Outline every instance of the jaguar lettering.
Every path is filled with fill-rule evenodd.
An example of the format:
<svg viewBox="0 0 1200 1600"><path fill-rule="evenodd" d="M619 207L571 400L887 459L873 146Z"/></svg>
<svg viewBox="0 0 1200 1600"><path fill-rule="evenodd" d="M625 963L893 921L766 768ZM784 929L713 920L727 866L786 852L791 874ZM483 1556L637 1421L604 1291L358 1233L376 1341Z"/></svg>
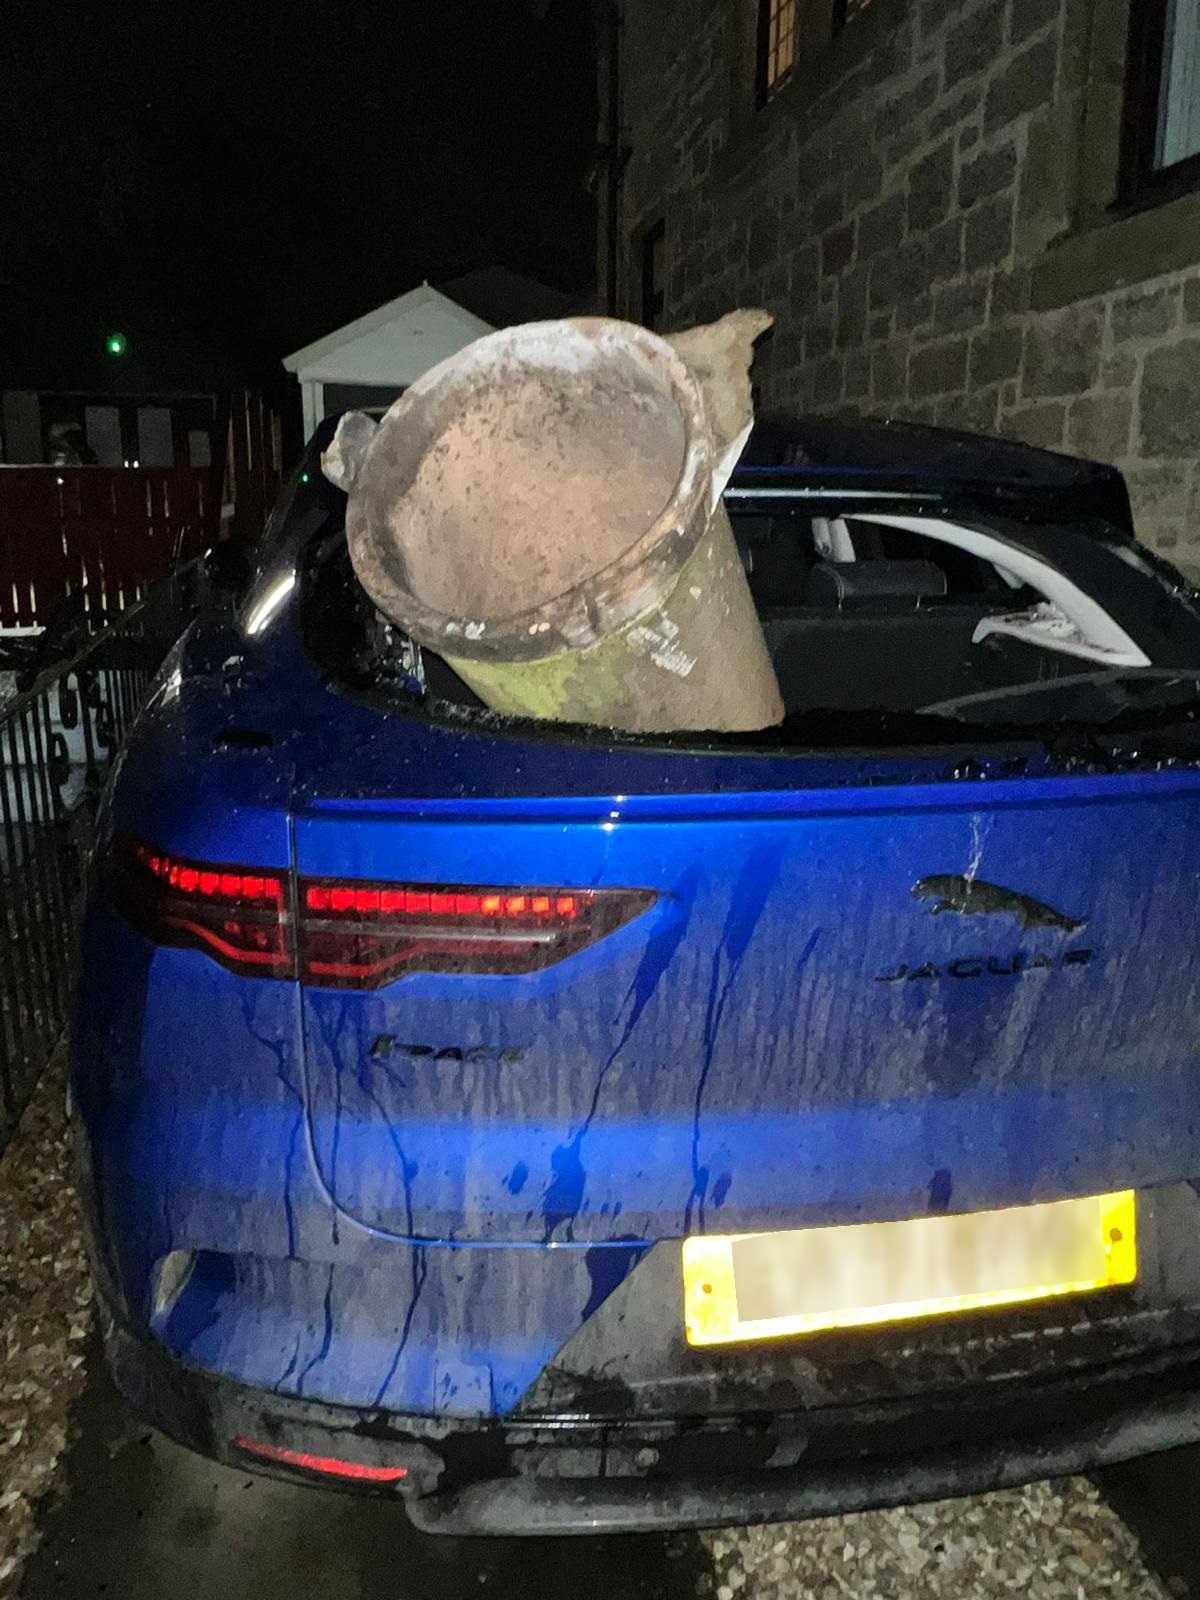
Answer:
<svg viewBox="0 0 1200 1600"><path fill-rule="evenodd" d="M999 978L1021 977L1035 972L1055 972L1089 965L1096 954L1089 948L1074 948L1059 953L1015 952L1010 955L973 955L960 957L938 963L927 961L912 963L900 963L894 970L878 974L874 981L881 983L898 983L916 980Z"/></svg>

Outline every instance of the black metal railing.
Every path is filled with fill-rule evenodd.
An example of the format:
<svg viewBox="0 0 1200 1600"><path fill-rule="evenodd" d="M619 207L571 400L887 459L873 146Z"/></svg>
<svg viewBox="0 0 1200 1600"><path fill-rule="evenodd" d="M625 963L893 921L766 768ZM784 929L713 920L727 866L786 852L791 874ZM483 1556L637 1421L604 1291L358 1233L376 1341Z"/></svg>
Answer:
<svg viewBox="0 0 1200 1600"><path fill-rule="evenodd" d="M197 605L203 577L190 567L153 587L147 597L70 659L43 671L29 688L0 703L0 1151L4 1147L67 1021L74 978L76 924L99 796L106 775L140 704L143 692Z"/></svg>

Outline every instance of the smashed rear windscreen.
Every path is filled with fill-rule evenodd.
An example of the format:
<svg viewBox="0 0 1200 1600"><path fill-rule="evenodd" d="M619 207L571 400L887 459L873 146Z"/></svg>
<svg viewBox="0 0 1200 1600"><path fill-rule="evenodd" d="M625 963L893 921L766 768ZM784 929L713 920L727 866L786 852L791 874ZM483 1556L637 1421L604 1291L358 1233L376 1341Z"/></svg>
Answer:
<svg viewBox="0 0 1200 1600"><path fill-rule="evenodd" d="M957 726L998 729L1064 723L1103 725L1148 713L1189 711L1200 699L1200 629L1189 601L1168 592L1157 573L1118 559L1123 603L1105 610L1113 560L1097 560L1096 594L1083 589L1079 571L1042 570L1013 548L999 565L991 543L974 547L907 526L917 518L879 513L841 517L783 500L759 502L735 493L728 498L735 538L785 701L784 723L760 735L727 736L732 745L939 741ZM354 578L341 532L338 494L325 485L315 506L299 506L295 520L304 528L302 621L309 651L338 686L386 704L496 726L511 720L487 709L443 658L419 647L379 615ZM1142 595L1132 604L1127 591L1140 587Z"/></svg>

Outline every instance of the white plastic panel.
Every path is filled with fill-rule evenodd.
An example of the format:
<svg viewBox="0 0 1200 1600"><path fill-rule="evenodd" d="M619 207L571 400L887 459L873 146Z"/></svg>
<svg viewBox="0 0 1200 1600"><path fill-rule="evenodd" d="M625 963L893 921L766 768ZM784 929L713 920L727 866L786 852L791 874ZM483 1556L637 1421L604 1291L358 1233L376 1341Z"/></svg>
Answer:
<svg viewBox="0 0 1200 1600"><path fill-rule="evenodd" d="M1070 627L1070 633L1044 626L1029 626L1023 636L1047 649L1076 655L1083 654L1106 665L1139 667L1152 665L1150 658L1100 604L1057 569L985 531L939 518L882 513L848 518L852 521L900 528L967 551L1036 589ZM1030 624L1040 621L1030 613L1026 614Z"/></svg>

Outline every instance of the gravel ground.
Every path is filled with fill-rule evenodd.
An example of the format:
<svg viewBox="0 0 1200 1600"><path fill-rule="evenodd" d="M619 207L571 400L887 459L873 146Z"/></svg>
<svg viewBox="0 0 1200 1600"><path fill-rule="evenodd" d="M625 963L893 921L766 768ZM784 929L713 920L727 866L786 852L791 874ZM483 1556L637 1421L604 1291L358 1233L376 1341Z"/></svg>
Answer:
<svg viewBox="0 0 1200 1600"><path fill-rule="evenodd" d="M73 1190L70 1183L63 1116L64 1062L60 1055L46 1073L0 1165L0 1497L0 1596L15 1592L19 1564L34 1546L34 1503L52 1485L55 1466L66 1442L69 1410L84 1386L84 1344L90 1325L90 1291Z"/></svg>
<svg viewBox="0 0 1200 1600"><path fill-rule="evenodd" d="M1019 1592L1029 1600L1087 1600L1107 1595L1129 1600L1169 1600L1188 1591L1182 1583L1165 1584L1147 1569L1133 1534L1083 1478L957 1501L748 1531L729 1530L655 1545L662 1584L651 1578L653 1592L729 1600L749 1595L790 1600L950 1600L986 1600ZM16 1595L24 1557L36 1546L35 1502L52 1487L59 1492L55 1519L71 1528L73 1503L55 1469L67 1438L69 1415L85 1384L84 1347L90 1324L90 1297L74 1199L69 1183L62 1113L64 1068L60 1058L46 1075L0 1168L0 1328L4 1340L0 1382L0 1597ZM410 1558L396 1570L396 1595L415 1600L447 1591L447 1561L495 1597L509 1587L482 1540L449 1545L414 1536ZM301 1532L319 1509L312 1490L269 1487L279 1499L261 1536L274 1540L290 1520ZM630 1592L615 1570L606 1576L605 1542L588 1541L587 1555L567 1588L582 1594ZM551 1553L526 1544L512 1593L528 1594L527 1580ZM374 1517L373 1503L337 1499L356 1516ZM214 1513L212 1538L223 1545L230 1531ZM393 1542L397 1530L380 1521L379 1536ZM116 1445L93 1452L115 1464ZM553 1561L575 1563L559 1542ZM342 1547L334 1541L329 1560L339 1562ZM167 1544L174 1545L179 1533L172 1523ZM238 1586L224 1578L222 1594ZM693 1548L700 1561L681 1558ZM254 1521L241 1537L254 1538Z"/></svg>
<svg viewBox="0 0 1200 1600"><path fill-rule="evenodd" d="M1165 1600L1177 1592L1146 1569L1135 1537L1085 1479L1077 1478L896 1511L863 1513L784 1527L720 1532L704 1538L714 1563L716 1600L752 1595L781 1600L843 1600L847 1596L886 1600L986 1600L1019 1592L1028 1600L1088 1600L1102 1596L1120 1596L1124 1600Z"/></svg>

